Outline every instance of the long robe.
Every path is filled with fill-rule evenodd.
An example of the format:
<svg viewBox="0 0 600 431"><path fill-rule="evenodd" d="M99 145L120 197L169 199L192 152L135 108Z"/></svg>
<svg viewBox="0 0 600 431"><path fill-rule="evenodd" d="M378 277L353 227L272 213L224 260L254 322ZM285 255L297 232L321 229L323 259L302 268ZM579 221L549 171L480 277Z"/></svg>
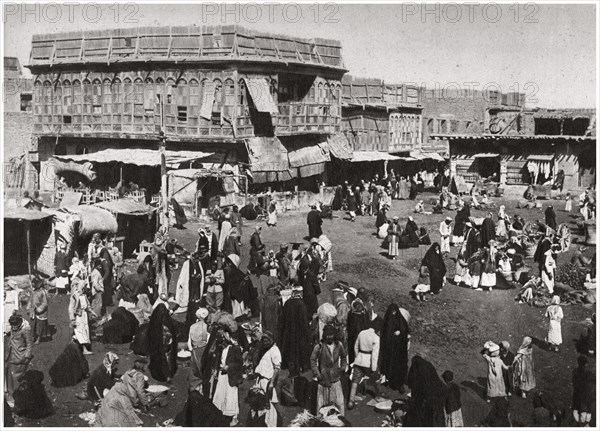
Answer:
<svg viewBox="0 0 600 431"><path fill-rule="evenodd" d="M501 397L506 396L506 389L503 371L505 365L503 361L499 356L493 357L484 354L484 358L486 361L488 366L487 379L487 397L490 398Z"/></svg>
<svg viewBox="0 0 600 431"><path fill-rule="evenodd" d="M495 223L491 217L486 217L483 222L481 228L481 242L483 246L488 246L490 240L494 240L496 235Z"/></svg>
<svg viewBox="0 0 600 431"><path fill-rule="evenodd" d="M455 217L454 225L453 230L453 237L460 238L464 237L466 224L469 220L469 216L468 212L470 212L467 206L465 205L458 211Z"/></svg>
<svg viewBox="0 0 600 431"><path fill-rule="evenodd" d="M545 211L545 224L549 227L556 231L557 229L556 214L553 208L552 207L548 207Z"/></svg>
<svg viewBox="0 0 600 431"><path fill-rule="evenodd" d="M318 238L323 234L321 226L322 226L322 219L320 213L316 210L311 210L307 216L307 222L309 230L309 238Z"/></svg>
<svg viewBox="0 0 600 431"><path fill-rule="evenodd" d="M406 382L408 367L408 344L409 328L407 322L401 313L398 306L392 303L388 308L384 317L383 325L381 333L381 340L379 360L379 370L386 378L391 389L400 390ZM399 331L398 335L394 334Z"/></svg>
<svg viewBox="0 0 600 431"><path fill-rule="evenodd" d="M110 254L106 248L102 248L100 253L100 257L102 260L102 275L104 287L104 291L102 294L102 300L103 310L106 306L110 306L114 303L112 297L114 293L114 276L113 272L114 264L112 258Z"/></svg>
<svg viewBox="0 0 600 431"><path fill-rule="evenodd" d="M195 260L190 258L183 263L177 283L175 300L179 306L178 311L183 313L187 311L187 308L190 301L197 301L202 298L204 286L204 276L202 266L198 264Z"/></svg>
<svg viewBox="0 0 600 431"><path fill-rule="evenodd" d="M281 323L281 333L280 337L281 341L282 364L282 368L296 371L310 369L309 361L311 352L310 343L310 336L308 318L306 307L302 299L293 297L286 301L283 309Z"/></svg>
<svg viewBox="0 0 600 431"><path fill-rule="evenodd" d="M411 402L408 407L403 426L408 427L445 427L445 422L444 409L445 405L446 389L444 384L439 377L435 368L432 364L416 354L412 359L411 365L407 380L407 384L411 390Z"/></svg>
<svg viewBox="0 0 600 431"><path fill-rule="evenodd" d="M239 412L239 391L238 387L243 381L243 367L242 352L239 346L235 345L228 345L221 351L221 357L220 368L226 365L228 368L226 374L219 373L217 380L216 389L213 398L213 404L222 411L223 415L228 416L236 416Z"/></svg>
<svg viewBox="0 0 600 431"><path fill-rule="evenodd" d="M177 356L177 334L174 325L167 309L164 304L159 304L152 313L149 324L147 352L150 359L149 369L153 378L158 381L163 382L174 376L177 369L176 354Z"/></svg>
<svg viewBox="0 0 600 431"><path fill-rule="evenodd" d="M355 310L361 310L359 311L353 311L348 314L347 325L348 342L349 350L348 348L349 363L351 364L354 362L355 356L354 346L357 339L359 333L368 328L369 324L369 319L363 306L362 308L355 307Z"/></svg>
<svg viewBox="0 0 600 431"><path fill-rule="evenodd" d="M187 218L183 209L179 203L173 198L172 197L170 202L173 208L173 211L175 215L176 226L182 226L187 222Z"/></svg>
<svg viewBox="0 0 600 431"><path fill-rule="evenodd" d="M435 242L426 253L422 261L422 265L426 266L429 272L430 286L431 291L435 293L442 289L445 274L447 270L441 252L437 254L434 250L437 244Z"/></svg>
<svg viewBox="0 0 600 431"><path fill-rule="evenodd" d="M514 386L522 391L529 391L535 388L536 384L534 370L533 351L531 347L519 349L515 357L514 366Z"/></svg>
<svg viewBox="0 0 600 431"><path fill-rule="evenodd" d="M73 386L82 381L89 374L89 366L87 360L83 354L80 346L74 342L70 342L56 360L49 370L49 374L52 381L52 386L59 388Z"/></svg>
<svg viewBox="0 0 600 431"><path fill-rule="evenodd" d="M41 371L31 370L25 373L22 378L18 388L13 394L14 400L14 413L19 416L30 419L40 419L51 415L54 411L52 403L47 394L44 387L43 382L44 375ZM7 420L11 414L6 408L6 399L5 397L4 424L5 428L8 425Z"/></svg>
<svg viewBox="0 0 600 431"><path fill-rule="evenodd" d="M533 257L534 261L538 264L539 274L541 276L543 272L546 261L546 257L545 253L551 249L552 243L548 238L544 237L539 241L537 246Z"/></svg>
<svg viewBox="0 0 600 431"><path fill-rule="evenodd" d="M474 228L470 228L467 232L465 236L465 240L466 244L464 253L465 259L469 260L468 259L479 250L480 243L477 232Z"/></svg>
<svg viewBox="0 0 600 431"><path fill-rule="evenodd" d="M215 406L209 398L203 395L198 391L195 390L190 392L182 412L177 415L175 419L174 425L182 427L208 427L212 428L229 427L231 420L223 415L221 411Z"/></svg>

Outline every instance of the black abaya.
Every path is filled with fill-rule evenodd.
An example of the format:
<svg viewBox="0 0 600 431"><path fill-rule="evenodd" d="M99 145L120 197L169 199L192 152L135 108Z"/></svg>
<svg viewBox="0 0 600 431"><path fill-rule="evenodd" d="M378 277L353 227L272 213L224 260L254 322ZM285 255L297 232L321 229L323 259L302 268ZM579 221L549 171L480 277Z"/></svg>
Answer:
<svg viewBox="0 0 600 431"><path fill-rule="evenodd" d="M438 252L440 249L439 243L434 243L426 253L421 264L427 267L429 273L430 283L430 288L433 293L439 292L443 286L444 277L446 273L446 268L441 251L439 253L435 251L437 246Z"/></svg>
<svg viewBox="0 0 600 431"><path fill-rule="evenodd" d="M310 337L308 319L306 307L302 299L292 297L284 304L281 322L281 342L282 368L292 371L307 370L310 366L309 361L311 352L310 345Z"/></svg>
<svg viewBox="0 0 600 431"><path fill-rule="evenodd" d="M411 390L411 401L404 420L403 426L408 427L445 427L445 422L444 407L446 390L444 384L439 377L433 365L416 354L412 359L410 370L408 374L407 384Z"/></svg>
<svg viewBox="0 0 600 431"><path fill-rule="evenodd" d="M82 381L89 373L89 366L87 360L82 352L82 347L75 342L71 342L66 347L62 353L58 357L52 366L49 370L49 374L52 382L52 386L59 388L73 386Z"/></svg>
<svg viewBox="0 0 600 431"><path fill-rule="evenodd" d="M148 341L147 350L150 361L149 369L153 378L158 381L163 382L174 376L177 369L176 354L177 356L177 334L174 325L167 309L164 304L159 304L153 312L150 318L148 333Z"/></svg>
<svg viewBox="0 0 600 431"><path fill-rule="evenodd" d="M397 305L392 303L388 308L384 317L383 325L381 333L381 344L379 358L379 367L380 371L386 378L391 389L400 390L405 383L408 369L408 343L409 329L408 324L402 315Z"/></svg>
<svg viewBox="0 0 600 431"><path fill-rule="evenodd" d="M481 232L481 241L483 246L485 247L489 245L489 241L494 240L496 235L495 232L495 223L491 217L486 217L482 223Z"/></svg>

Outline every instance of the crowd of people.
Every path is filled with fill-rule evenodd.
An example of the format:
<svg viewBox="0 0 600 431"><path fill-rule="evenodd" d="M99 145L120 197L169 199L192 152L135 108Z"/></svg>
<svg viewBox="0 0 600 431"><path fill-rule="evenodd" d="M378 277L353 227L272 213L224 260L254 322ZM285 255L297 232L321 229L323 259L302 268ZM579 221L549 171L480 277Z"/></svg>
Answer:
<svg viewBox="0 0 600 431"><path fill-rule="evenodd" d="M322 291L322 284L333 269L332 243L323 231L324 209L314 204L307 216L308 240L302 243L283 243L277 251L266 249L260 224L254 225L248 244L243 244L244 218L237 206L218 210L216 231L208 224L198 230L195 249L189 252L168 236L168 229L160 229L147 251L138 253L135 267L127 267L109 239L94 235L83 257L66 262L65 243L59 246L55 287L68 292L72 339L48 372L54 387L74 386L88 379L78 396L96 406L95 425L106 427L141 426L143 422L134 407L144 412L167 399L148 391L148 374L157 382L169 384L180 370L177 359L189 359L188 396L182 410L170 423L182 426L282 426L278 405L301 405L318 421L347 427L346 411L356 408L371 393L376 403L385 401L391 390L406 394L402 423L406 426L463 426L461 395L450 369L439 376L432 364L418 354L410 357L411 313L397 304L376 304L375 293L339 280L328 294ZM346 209L352 222L358 215L375 217L376 232L392 261L398 258L400 249L430 246L421 261L413 296L418 300L441 293L447 282L477 290L520 288L517 298L521 303L543 302L547 308L548 330L545 342L556 352L562 345L561 322L565 317L560 297L555 290L561 269L556 267L557 256L570 246L570 231L557 223L553 206L546 207L544 220L527 223L519 215L509 216L504 206L480 219L471 216L471 208L493 207L491 201L471 199L449 193L447 175L437 174L435 184L440 193L431 213L455 212L454 217L446 216L439 225L439 242L432 242L429 233L410 216L403 227L398 216L388 217L395 199L416 199L422 182L419 175L406 179L391 172L386 177L340 187L333 204ZM487 365L487 398L493 406L485 424L511 424L506 399L514 393L526 398L536 388L532 338L527 335L514 355L508 342L486 342L482 355ZM48 339L48 296L42 280L36 280L31 293L28 309L31 324L16 312L9 316L6 402L17 412L31 416L22 389L18 383L28 375L34 345ZM590 424L593 404L586 356L582 356L573 375L574 393L573 410L579 424ZM129 343L137 358L129 371L117 374L118 356L108 351L99 367L90 374L86 356L95 354L92 341L113 344ZM586 258L581 247L567 270L580 272L584 280L595 281L595 258ZM587 355L595 352L595 314L594 331L583 337ZM268 227L277 226L277 208L270 204L266 221ZM52 403L42 397L39 412L52 414ZM452 247L456 250L454 276L448 276ZM240 403L244 401L251 407L247 418L240 418ZM249 249L247 270L241 269L242 249ZM45 393L39 375L32 376L32 386ZM424 201L417 201L415 214L426 213ZM175 269L179 270L174 292L169 290ZM536 268L527 267L524 259L532 254ZM240 392L247 381L251 387L244 398ZM376 313L379 307L388 308L383 316ZM108 308L117 305L109 316Z"/></svg>

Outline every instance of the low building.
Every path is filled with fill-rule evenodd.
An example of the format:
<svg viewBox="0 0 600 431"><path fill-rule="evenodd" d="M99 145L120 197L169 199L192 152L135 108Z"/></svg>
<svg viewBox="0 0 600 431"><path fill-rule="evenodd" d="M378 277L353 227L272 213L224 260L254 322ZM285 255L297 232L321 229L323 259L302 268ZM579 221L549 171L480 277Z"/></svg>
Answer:
<svg viewBox="0 0 600 431"><path fill-rule="evenodd" d="M449 141L450 161L450 169L452 177L461 177L468 185L486 179L498 182L502 187L521 193L529 184L552 186L557 182L557 178L564 176L562 191L576 192L589 187L595 187L596 177L596 134L595 130L596 116L595 110L553 110L543 109L521 110L502 108L491 108L486 111L487 126L484 133L476 134L440 134L432 135L434 139Z"/></svg>

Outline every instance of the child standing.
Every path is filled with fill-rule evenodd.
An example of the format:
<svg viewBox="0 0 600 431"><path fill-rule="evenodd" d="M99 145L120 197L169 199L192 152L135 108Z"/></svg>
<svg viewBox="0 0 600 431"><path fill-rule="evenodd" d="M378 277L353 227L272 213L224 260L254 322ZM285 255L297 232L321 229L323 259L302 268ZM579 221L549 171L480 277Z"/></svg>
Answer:
<svg viewBox="0 0 600 431"><path fill-rule="evenodd" d="M454 376L451 371L447 370L442 374L442 378L446 384L447 388L445 402L445 427L464 427L463 423L461 397L459 386L452 381Z"/></svg>
<svg viewBox="0 0 600 431"><path fill-rule="evenodd" d="M572 210L572 201L570 193L568 193L566 194L565 203L565 212L569 212L569 214Z"/></svg>
<svg viewBox="0 0 600 431"><path fill-rule="evenodd" d="M549 318L549 327L548 334L546 338L547 343L549 343L551 348L557 353L562 342L561 325L561 321L564 317L562 308L560 306L560 296L554 295L552 299L552 303L547 309L545 316Z"/></svg>

